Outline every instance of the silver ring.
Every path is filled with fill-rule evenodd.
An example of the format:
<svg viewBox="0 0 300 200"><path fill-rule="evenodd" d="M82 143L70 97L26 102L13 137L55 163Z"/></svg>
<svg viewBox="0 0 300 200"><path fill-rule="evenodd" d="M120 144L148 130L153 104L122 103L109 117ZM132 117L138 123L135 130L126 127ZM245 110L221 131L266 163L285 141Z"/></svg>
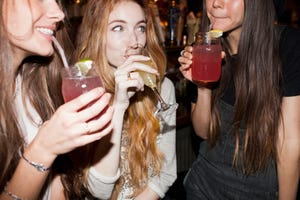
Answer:
<svg viewBox="0 0 300 200"><path fill-rule="evenodd" d="M131 80L131 72L128 72L127 76L128 80Z"/></svg>
<svg viewBox="0 0 300 200"><path fill-rule="evenodd" d="M185 50L182 50L180 53L181 56L184 56Z"/></svg>

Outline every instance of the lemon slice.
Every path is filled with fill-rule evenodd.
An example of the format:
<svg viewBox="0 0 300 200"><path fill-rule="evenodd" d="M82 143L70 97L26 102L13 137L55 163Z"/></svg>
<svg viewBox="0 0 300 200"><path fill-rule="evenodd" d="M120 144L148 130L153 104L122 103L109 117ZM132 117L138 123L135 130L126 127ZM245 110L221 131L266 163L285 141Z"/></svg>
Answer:
<svg viewBox="0 0 300 200"><path fill-rule="evenodd" d="M222 30L214 29L209 31L210 36L214 38L218 38L222 36L223 35L223 31Z"/></svg>
<svg viewBox="0 0 300 200"><path fill-rule="evenodd" d="M76 62L74 66L78 68L80 72L84 75L86 75L88 72L92 67L93 61L90 59L81 59L80 61Z"/></svg>

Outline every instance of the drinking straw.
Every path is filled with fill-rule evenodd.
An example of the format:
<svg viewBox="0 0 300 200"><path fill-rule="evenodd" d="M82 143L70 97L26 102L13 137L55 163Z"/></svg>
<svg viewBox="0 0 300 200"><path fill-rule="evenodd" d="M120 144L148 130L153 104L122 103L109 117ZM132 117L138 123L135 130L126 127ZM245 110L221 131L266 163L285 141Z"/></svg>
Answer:
<svg viewBox="0 0 300 200"><path fill-rule="evenodd" d="M64 67L68 69L69 67L65 54L63 49L55 37L56 36L52 36L52 40L54 44L54 45L58 51L62 60Z"/></svg>

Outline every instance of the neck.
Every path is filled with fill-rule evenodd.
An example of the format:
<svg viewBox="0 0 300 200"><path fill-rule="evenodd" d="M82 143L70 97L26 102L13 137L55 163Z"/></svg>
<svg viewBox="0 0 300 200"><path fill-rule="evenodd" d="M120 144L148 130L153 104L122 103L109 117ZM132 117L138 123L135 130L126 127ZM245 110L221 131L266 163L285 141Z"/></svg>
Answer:
<svg viewBox="0 0 300 200"><path fill-rule="evenodd" d="M233 55L238 53L238 47L241 33L242 29L242 27L240 27L228 33L227 40L230 46L230 54Z"/></svg>
<svg viewBox="0 0 300 200"><path fill-rule="evenodd" d="M20 49L13 48L13 65L14 69L18 69L20 66L22 62L28 55L29 54L25 51Z"/></svg>

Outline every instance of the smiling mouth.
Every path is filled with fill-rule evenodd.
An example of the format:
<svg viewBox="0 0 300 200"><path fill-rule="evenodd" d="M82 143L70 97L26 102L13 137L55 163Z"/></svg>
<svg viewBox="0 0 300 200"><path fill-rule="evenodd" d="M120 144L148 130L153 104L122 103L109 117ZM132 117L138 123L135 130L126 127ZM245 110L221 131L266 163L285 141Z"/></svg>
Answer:
<svg viewBox="0 0 300 200"><path fill-rule="evenodd" d="M41 28L37 28L38 31L44 34L49 35L53 35L54 33L54 31L48 28L43 28L39 27Z"/></svg>

